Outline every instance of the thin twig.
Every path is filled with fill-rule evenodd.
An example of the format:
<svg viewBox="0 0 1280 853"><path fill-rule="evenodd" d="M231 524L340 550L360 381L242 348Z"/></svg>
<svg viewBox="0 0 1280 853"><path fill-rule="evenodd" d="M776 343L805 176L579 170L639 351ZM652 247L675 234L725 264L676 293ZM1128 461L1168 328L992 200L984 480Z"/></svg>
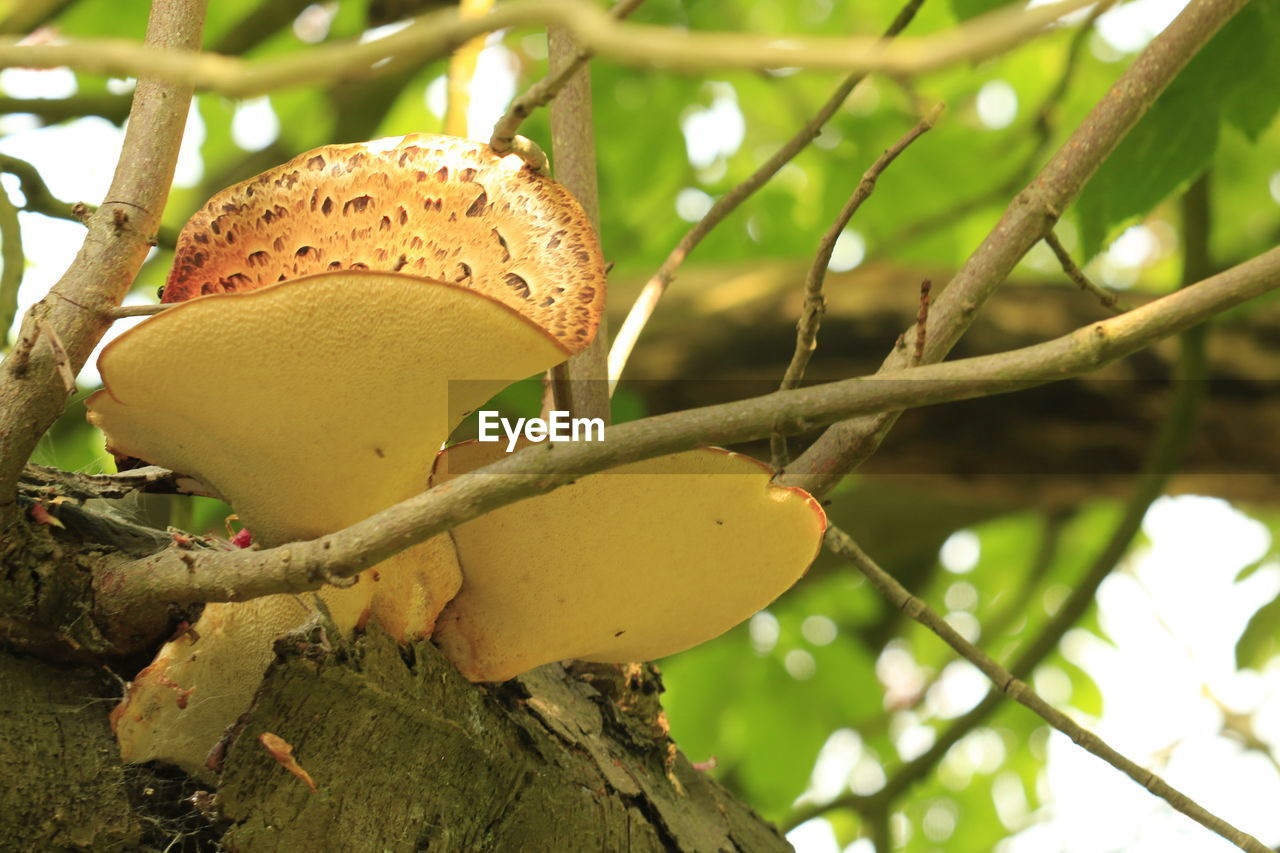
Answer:
<svg viewBox="0 0 1280 853"><path fill-rule="evenodd" d="M27 204L22 206L24 210L83 225L98 207L79 200L71 204L54 195L38 169L26 161L7 154L0 154L0 171L14 175L22 186L22 195L27 197ZM161 223L157 225L156 245L173 247L178 241L178 230Z"/></svg>
<svg viewBox="0 0 1280 853"><path fill-rule="evenodd" d="M56 197L50 190L37 169L26 160L0 153L0 171L17 176L26 201L23 210L83 224L99 208L84 202L68 203ZM159 223L156 238L157 245L171 247L176 244L177 229Z"/></svg>
<svg viewBox="0 0 1280 853"><path fill-rule="evenodd" d="M780 385L780 390L789 390L799 386L817 345L817 336L826 307L823 289L829 264L837 242L851 218L874 191L879 176L917 139L932 128L942 113L944 105L939 103L888 149L884 151L864 173L854 191L822 238L806 278L803 305L797 324L795 349ZM778 470L789 462L786 438L775 434L771 438L772 464Z"/></svg>
<svg viewBox="0 0 1280 853"><path fill-rule="evenodd" d="M87 116L98 116L119 125L128 117L130 99L128 95L102 94L82 94L63 98L20 98L0 96L0 114L32 114L45 123L55 123Z"/></svg>
<svg viewBox="0 0 1280 853"><path fill-rule="evenodd" d="M556 76L567 67L574 66L576 70L569 74L550 110L551 135L556 178L581 204L596 232L600 233L600 220L596 163L596 151L589 67L578 59L583 50L568 27L552 26L547 30L549 72ZM549 391L556 409L569 412L576 417L600 418L607 425L611 419L606 362L608 334L607 324L602 314L593 342L585 349L550 371Z"/></svg>
<svg viewBox="0 0 1280 853"><path fill-rule="evenodd" d="M1056 83L1039 104L1031 123L1036 139L1035 144L1011 175L992 188L911 223L880 241L870 256L877 257L887 255L900 246L909 244L920 236L951 225L976 210L993 203L1002 202L1026 183L1053 141L1054 127L1054 114L1068 91L1097 18L1114 5L1115 0L1105 0L1092 9L1084 22L1073 33L1067 49L1067 54Z"/></svg>
<svg viewBox="0 0 1280 853"><path fill-rule="evenodd" d="M454 8L423 15L407 28L377 40L324 45L286 56L247 60L216 54L144 47L124 39L68 39L57 44L23 45L15 39L0 39L0 67L54 68L67 66L83 72L122 77L155 77L241 98L289 87L376 74L399 68L404 63L443 57L471 38L510 27L559 25L571 33L580 48L629 66L665 68L684 73L729 69L762 70L786 68L914 75L993 56L1041 35L1058 19L1097 0L1065 0L1028 9L1010 6L976 17L953 29L887 45L872 37L797 36L781 39L773 34L698 31L620 22L588 0L515 0L478 19L461 19Z"/></svg>
<svg viewBox="0 0 1280 853"><path fill-rule="evenodd" d="M22 192L26 200L25 209L50 216L80 222L84 220L77 216L73 205L54 196L37 169L27 161L5 154L0 154L0 171L13 175L18 178Z"/></svg>
<svg viewBox="0 0 1280 853"><path fill-rule="evenodd" d="M164 552L115 569L114 587L97 602L106 620L173 602L244 600L262 595L318 589L328 575L351 576L439 532L520 499L545 493L582 476L621 464L710 444L730 445L764 437L776 431L794 434L848 416L1003 393L1063 379L1102 367L1163 337L1183 331L1206 318L1280 286L1280 247L1252 260L1116 318L1102 320L1056 340L1010 352L900 370L878 376L875 382L857 378L613 425L605 442L543 443L527 447L482 470L457 477L333 534L262 551L197 557L193 565Z"/></svg>
<svg viewBox="0 0 1280 853"><path fill-rule="evenodd" d="M928 279L924 279L921 284L916 324L916 331L913 354L911 364L916 367L924 362L924 351L927 339L927 324L930 306L930 301L932 282Z"/></svg>
<svg viewBox="0 0 1280 853"><path fill-rule="evenodd" d="M107 313L111 321L134 317L152 316L173 307L175 303L149 304L116 307Z"/></svg>
<svg viewBox="0 0 1280 853"><path fill-rule="evenodd" d="M1249 853L1270 853L1270 849L1255 838L1206 810L1191 798L1174 788L1154 773L1122 755L1094 733L1089 731L1039 697L1028 685L968 641L941 616L924 602L911 594L888 573L878 566L856 543L837 527L830 526L825 534L828 549L849 560L890 603L935 634L984 673L998 690L1026 707L1081 747L1123 773L1177 810L1226 840Z"/></svg>
<svg viewBox="0 0 1280 853"><path fill-rule="evenodd" d="M1011 201L1002 217L935 301L931 310L932 330L925 348L925 359L933 363L945 357L977 315L980 308L1006 278L1026 252L1048 232L1079 191L1187 62L1248 0L1193 0L1145 49L1026 188ZM873 454L899 415L888 411L871 417L851 419L829 428L778 479L783 485L798 486L820 496ZM894 371L909 362L910 354L894 350L886 357L881 370Z"/></svg>
<svg viewBox="0 0 1280 853"><path fill-rule="evenodd" d="M19 293L25 270L25 254L23 250L21 228L17 210L10 199L6 190L0 188L0 268L0 351L8 348L8 331L16 314Z"/></svg>
<svg viewBox="0 0 1280 853"><path fill-rule="evenodd" d="M1074 585L1065 601L1009 664L1009 670L1016 678L1026 678L1055 649L1062 638L1095 601L1097 591L1131 547L1151 504L1162 494L1194 434L1207 366L1203 326L1182 333L1178 361L1174 369L1175 393L1154 440L1144 458L1133 493L1113 531L1084 574ZM1001 706L1005 694L993 689L981 702L949 724L926 751L897 769L877 795L893 800L924 778L962 737L987 720ZM1184 284L1210 268L1207 257L1208 206L1204 180L1196 182L1184 198ZM794 820L807 819L832 808L848 807L861 810L863 802L844 796L824 805L795 813Z"/></svg>
<svg viewBox="0 0 1280 853"><path fill-rule="evenodd" d="M1113 313L1121 313L1130 309L1122 303L1117 294L1092 282L1076 264L1053 230L1044 236L1044 241L1056 256L1065 274L1084 291L1095 296L1104 307Z"/></svg>
<svg viewBox="0 0 1280 853"><path fill-rule="evenodd" d="M803 126L748 177L717 199L705 215L687 231L651 278L647 281L613 340L608 359L608 371L611 393L615 388L637 341L656 308L658 302L687 257L708 234L814 140L828 121L843 105L854 88L866 77L865 73L855 72L844 79L818 110ZM925 0L909 0L882 35L882 42L894 39L911 21Z"/></svg>
<svg viewBox="0 0 1280 853"><path fill-rule="evenodd" d="M513 100L507 110L495 125L489 144L496 153L504 153L513 150L513 144L520 126L534 111L550 102L573 76L593 56L589 50L580 50L573 60L538 81ZM625 19L646 0L619 0L609 8L609 14L619 20Z"/></svg>

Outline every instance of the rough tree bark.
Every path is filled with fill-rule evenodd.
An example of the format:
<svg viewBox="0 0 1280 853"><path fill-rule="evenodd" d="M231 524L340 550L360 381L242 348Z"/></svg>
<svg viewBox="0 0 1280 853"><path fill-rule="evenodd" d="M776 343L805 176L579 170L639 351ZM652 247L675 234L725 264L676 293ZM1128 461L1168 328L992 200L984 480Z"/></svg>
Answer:
<svg viewBox="0 0 1280 853"><path fill-rule="evenodd" d="M21 782L0 787L0 850L303 850L607 850L766 851L791 849L779 833L688 761L670 741L658 699L662 684L639 667L574 672L554 663L502 685L476 686L463 680L428 641L401 648L380 632L361 636L350 644L332 643L320 629L278 642L277 658L251 708L228 736L214 785L159 765L121 766L107 720L121 682L146 662L146 654L121 660L82 653L82 661L53 662L12 649L0 655L0 761L20 771ZM145 550L133 531L89 510L63 507L66 532L24 521L7 532L2 558L6 591L27 590L0 600L0 626L12 625L52 573L89 566L100 552ZM257 739L265 731L283 738L318 786L316 792L283 768ZM94 642L83 627L68 626L62 640ZM85 544L85 535L107 542Z"/></svg>

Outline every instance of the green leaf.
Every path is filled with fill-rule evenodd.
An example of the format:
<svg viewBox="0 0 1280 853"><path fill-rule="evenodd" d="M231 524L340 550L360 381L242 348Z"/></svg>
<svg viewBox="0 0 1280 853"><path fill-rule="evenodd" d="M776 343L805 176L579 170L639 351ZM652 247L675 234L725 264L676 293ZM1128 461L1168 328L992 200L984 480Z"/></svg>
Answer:
<svg viewBox="0 0 1280 853"><path fill-rule="evenodd" d="M1275 109L1265 104L1278 96L1272 91L1259 98L1255 91L1266 83L1275 91L1275 77L1263 77L1267 60L1276 49L1268 44L1267 28L1271 25L1257 3L1249 5L1227 24L1198 54L1153 105L1084 188L1077 205L1083 251L1086 258L1099 253L1108 237L1122 224L1145 213L1179 187L1196 178L1210 162L1218 146L1220 126L1225 117L1260 134ZM1241 106L1254 97L1262 106Z"/></svg>
<svg viewBox="0 0 1280 853"><path fill-rule="evenodd" d="M952 10L958 20L963 21L1010 4L1012 0L949 0Z"/></svg>
<svg viewBox="0 0 1280 853"><path fill-rule="evenodd" d="M1254 613L1234 648L1237 668L1251 667L1260 668L1280 653L1280 597L1277 597Z"/></svg>
<svg viewBox="0 0 1280 853"><path fill-rule="evenodd" d="M1255 143L1269 126L1280 107L1280 11L1280 3L1251 4L1239 17L1258 22L1255 48L1258 52L1254 59L1258 69L1251 73L1241 72L1242 77L1232 95L1225 104L1225 118Z"/></svg>

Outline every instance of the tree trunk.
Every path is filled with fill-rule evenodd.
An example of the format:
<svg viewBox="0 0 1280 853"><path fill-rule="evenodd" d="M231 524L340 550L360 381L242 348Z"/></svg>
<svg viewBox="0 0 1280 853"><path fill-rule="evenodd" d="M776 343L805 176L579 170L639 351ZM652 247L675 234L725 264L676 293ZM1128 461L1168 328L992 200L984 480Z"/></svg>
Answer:
<svg viewBox="0 0 1280 853"><path fill-rule="evenodd" d="M686 760L670 740L658 700L661 685L654 669L640 666L548 665L504 684L474 685L463 680L429 641L402 648L386 635L374 631L348 644L330 644L322 633L283 639L253 706L227 735L214 788L162 765L121 766L107 717L122 689L112 670L131 676L146 660L145 653L128 662L100 660L73 648L69 656L91 659L71 666L8 650L0 655L0 757L15 783L0 788L0 850L441 851L789 851L783 836ZM0 624L14 627L37 611L66 622L77 609L51 591L58 572L86 563L102 546L85 546L63 532L55 543L47 526L17 525L6 538L3 578L52 579L46 588L32 580L25 600L0 602ZM291 745L297 765L314 780L316 790L274 758L258 736L271 732ZM95 632L64 625L35 632L37 637L93 637Z"/></svg>

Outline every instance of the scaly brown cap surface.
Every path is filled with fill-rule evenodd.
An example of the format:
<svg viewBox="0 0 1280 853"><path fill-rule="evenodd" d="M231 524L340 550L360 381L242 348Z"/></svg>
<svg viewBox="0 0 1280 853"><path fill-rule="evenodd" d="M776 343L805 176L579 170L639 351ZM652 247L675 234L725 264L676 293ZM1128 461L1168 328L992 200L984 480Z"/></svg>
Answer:
<svg viewBox="0 0 1280 853"><path fill-rule="evenodd" d="M183 227L163 301L180 302L200 295L253 290L312 273L367 269L455 283L493 297L544 327L573 354L590 344L604 304L605 272L598 241L583 210L569 192L546 176L531 171L517 155L498 156L482 143L447 136L412 134L401 139L321 147L217 194Z"/></svg>

